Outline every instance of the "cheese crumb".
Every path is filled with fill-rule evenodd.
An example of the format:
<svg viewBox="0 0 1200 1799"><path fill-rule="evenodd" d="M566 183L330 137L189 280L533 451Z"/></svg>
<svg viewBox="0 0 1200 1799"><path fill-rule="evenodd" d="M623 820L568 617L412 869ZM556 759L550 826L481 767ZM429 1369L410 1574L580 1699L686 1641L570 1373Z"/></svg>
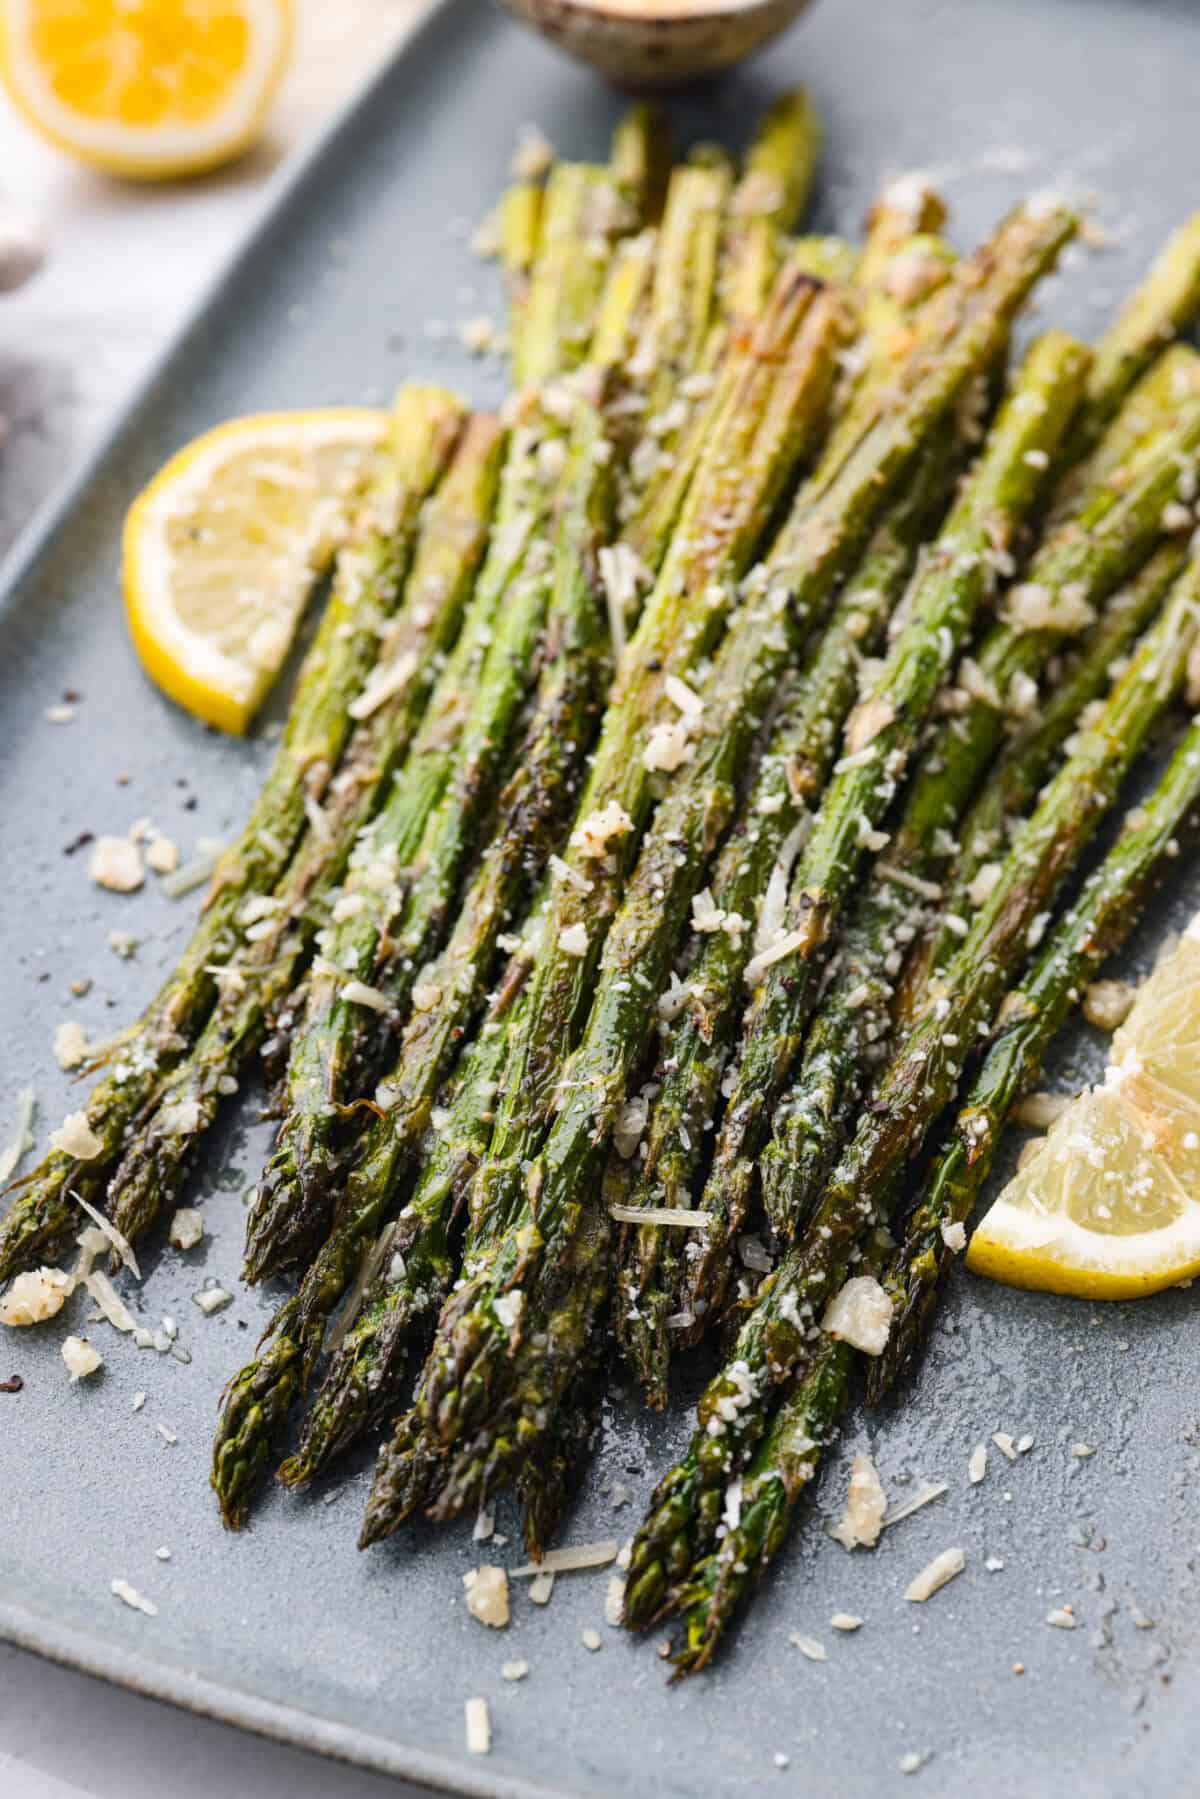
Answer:
<svg viewBox="0 0 1200 1799"><path fill-rule="evenodd" d="M593 1653L600 1651L603 1645L602 1639L599 1632L592 1627L585 1627L580 1634L580 1640L584 1648Z"/></svg>
<svg viewBox="0 0 1200 1799"><path fill-rule="evenodd" d="M981 1442L972 1449L968 1462L968 1480L973 1485L978 1484L983 1481L987 1468L987 1445Z"/></svg>
<svg viewBox="0 0 1200 1799"><path fill-rule="evenodd" d="M610 842L632 831L633 823L627 811L615 800L582 819L574 831L571 841L584 859L597 859L607 854Z"/></svg>
<svg viewBox="0 0 1200 1799"><path fill-rule="evenodd" d="M964 1223L960 1221L944 1221L940 1228L940 1234L945 1245L954 1253L960 1253L966 1248L966 1232Z"/></svg>
<svg viewBox="0 0 1200 1799"><path fill-rule="evenodd" d="M486 1701L481 1697L473 1697L466 1700L464 1708L466 1749L471 1755L487 1755L491 1748L491 1732L490 1717Z"/></svg>
<svg viewBox="0 0 1200 1799"><path fill-rule="evenodd" d="M551 1570L537 1575L531 1580L528 1590L528 1595L531 1602L540 1607L548 1604L552 1596L556 1576Z"/></svg>
<svg viewBox="0 0 1200 1799"><path fill-rule="evenodd" d="M1073 1630L1078 1627L1078 1621L1070 1607L1053 1608L1046 1616L1045 1622L1052 1627L1060 1629Z"/></svg>
<svg viewBox="0 0 1200 1799"><path fill-rule="evenodd" d="M85 1061L88 1051L86 1035L82 1024L74 1020L65 1020L57 1026L54 1038L54 1055L61 1070L70 1071L79 1067Z"/></svg>
<svg viewBox="0 0 1200 1799"><path fill-rule="evenodd" d="M906 1600L923 1604L950 1581L959 1575L965 1567L965 1553L960 1547L953 1547L944 1551L931 1562L914 1578L905 1591Z"/></svg>
<svg viewBox="0 0 1200 1799"><path fill-rule="evenodd" d="M849 1279L828 1303L820 1327L829 1335L846 1342L866 1353L877 1357L887 1345L893 1313L893 1303L879 1282L872 1276L856 1276Z"/></svg>
<svg viewBox="0 0 1200 1799"><path fill-rule="evenodd" d="M51 1147L70 1157L84 1161L93 1159L101 1153L103 1148L102 1142L89 1125L85 1111L78 1111L67 1116L59 1127L49 1135Z"/></svg>
<svg viewBox="0 0 1200 1799"><path fill-rule="evenodd" d="M522 1659L513 1659L503 1663L500 1670L502 1678L511 1682L517 1682L523 1680L529 1673L529 1663Z"/></svg>
<svg viewBox="0 0 1200 1799"><path fill-rule="evenodd" d="M234 1294L218 1286L205 1287L193 1295L193 1301L206 1317L212 1316L232 1303Z"/></svg>
<svg viewBox="0 0 1200 1799"><path fill-rule="evenodd" d="M142 1595L126 1580L119 1578L110 1581L110 1589L113 1594L129 1607L149 1617L156 1617L159 1609L153 1602Z"/></svg>
<svg viewBox="0 0 1200 1799"><path fill-rule="evenodd" d="M992 1439L993 1443L1009 1461L1015 1461L1017 1452L1012 1436L1005 1432L994 1432Z"/></svg>
<svg viewBox="0 0 1200 1799"><path fill-rule="evenodd" d="M1115 1031L1127 1018L1136 997L1136 987L1130 983L1118 980L1099 980L1086 987L1082 1010L1087 1021L1095 1027L1110 1033Z"/></svg>
<svg viewBox="0 0 1200 1799"><path fill-rule="evenodd" d="M790 1632L787 1640L798 1649L807 1659L818 1662L827 1661L827 1652L824 1646L816 1639L797 1632Z"/></svg>
<svg viewBox="0 0 1200 1799"><path fill-rule="evenodd" d="M1076 1442L1071 1445L1070 1452L1072 1456L1078 1459L1086 1459L1096 1454L1095 1447L1085 1442Z"/></svg>
<svg viewBox="0 0 1200 1799"><path fill-rule="evenodd" d="M493 1565L484 1564L477 1569L468 1570L462 1578L467 1594L467 1607L472 1617L489 1628L500 1629L508 1625L510 1616L507 1574L504 1569Z"/></svg>
<svg viewBox="0 0 1200 1799"><path fill-rule="evenodd" d="M844 1612L835 1612L830 1619L831 1627L846 1633L857 1631L862 1625L864 1621L860 1616Z"/></svg>
<svg viewBox="0 0 1200 1799"><path fill-rule="evenodd" d="M163 835L156 835L151 841L145 853L145 863L157 874L164 875L172 873L180 866L180 853L177 844L171 839Z"/></svg>
<svg viewBox="0 0 1200 1799"><path fill-rule="evenodd" d="M103 835L96 840L88 866L89 877L94 883L111 891L124 893L135 891L143 885L144 871L141 854L137 845L127 838Z"/></svg>
<svg viewBox="0 0 1200 1799"><path fill-rule="evenodd" d="M73 1289L72 1277L61 1270L49 1266L17 1275L0 1301L0 1324L12 1327L25 1327L47 1321L57 1315Z"/></svg>
<svg viewBox="0 0 1200 1799"><path fill-rule="evenodd" d="M588 935L586 926L580 921L559 932L558 943L563 953L576 958L582 958L586 956L588 948Z"/></svg>
<svg viewBox="0 0 1200 1799"><path fill-rule="evenodd" d="M71 1334L62 1344L61 1353L73 1383L91 1376L103 1366L103 1356L85 1339Z"/></svg>
<svg viewBox="0 0 1200 1799"><path fill-rule="evenodd" d="M856 1454L849 1482L845 1514L831 1534L848 1552L858 1546L873 1547L879 1538L886 1509L886 1496L874 1464L868 1455Z"/></svg>
<svg viewBox="0 0 1200 1799"><path fill-rule="evenodd" d="M198 1246L204 1235L204 1225L202 1215L196 1208L180 1207L173 1214L169 1235L170 1244L185 1251Z"/></svg>
<svg viewBox="0 0 1200 1799"><path fill-rule="evenodd" d="M687 720L684 716L677 720L661 723L653 727L648 736L643 753L643 764L648 771L674 772L691 759L693 752Z"/></svg>

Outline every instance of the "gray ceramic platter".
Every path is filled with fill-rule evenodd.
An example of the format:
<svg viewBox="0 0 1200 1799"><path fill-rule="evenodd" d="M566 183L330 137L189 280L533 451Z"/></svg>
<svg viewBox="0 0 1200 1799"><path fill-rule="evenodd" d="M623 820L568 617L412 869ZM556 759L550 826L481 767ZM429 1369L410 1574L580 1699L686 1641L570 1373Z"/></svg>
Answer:
<svg viewBox="0 0 1200 1799"><path fill-rule="evenodd" d="M1096 1308L956 1283L917 1386L901 1409L853 1421L809 1517L733 1651L703 1680L668 1690L654 1649L603 1627L604 1574L562 1578L546 1611L517 1594L507 1636L486 1635L464 1612L460 1574L480 1558L466 1531L408 1536L364 1558L353 1549L367 1457L301 1503L272 1494L241 1538L221 1534L206 1486L216 1393L250 1348L273 1296L246 1294L210 1321L191 1302L204 1277L236 1282L244 1189L257 1172L267 1135L246 1108L195 1182L212 1235L198 1259L154 1254L135 1300L150 1321L176 1316L191 1364L136 1351L101 1327L107 1371L87 1389L69 1389L53 1332L0 1344L0 1377L20 1373L24 1391L0 1398L0 1634L178 1704L464 1794L721 1794L772 1781L780 1791L851 1796L899 1791L903 1755L929 1756L914 1778L925 1792L1129 1794L1194 1791L1194 1720L1200 1695L1195 1330L1192 1296L1179 1292L1137 1307ZM100 1037L139 1009L188 930L194 902L100 894L65 847L82 831L122 831L144 814L185 845L232 830L250 803L267 750L205 735L146 686L118 616L118 534L126 502L173 447L226 415L256 408L381 398L403 375L432 374L494 399L500 380L454 348L454 322L499 303L461 238L496 192L518 126L533 120L570 153L599 154L618 101L477 0L443 6L281 191L256 237L92 464L9 564L0 605L0 759L7 846L0 898L0 1117L32 1079L43 1132L72 1102L49 1051L55 1023L71 1015ZM805 24L736 80L690 102L681 129L738 139L768 93L797 76L810 82L829 125L818 224L855 228L882 174L920 164L945 185L960 242L974 240L1019 193L1046 184L1093 190L1114 247L1081 260L1045 295L1045 314L1092 333L1170 225L1197 203L1192 174L1200 20L1185 0L822 1ZM669 1418L651 1423L618 1399L606 1414L597 1462L567 1530L574 1541L622 1534L687 1428L686 1394ZM823 1536L818 1514L838 1507L852 1451L868 1446L895 1500L922 1479L946 1479L950 1492L853 1559ZM950 1543L965 1547L968 1571L925 1609L902 1602L910 1576ZM1131 952L1138 968L1198 897L1186 865ZM1035 1440L1014 1466L993 1451L987 1480L968 1489L967 1452L998 1429ZM491 1703L495 1749L486 1761L464 1755L462 1705L474 1693ZM1054 1072L1065 1084L1095 1070L1101 1049L1081 1031L1066 1041ZM109 1593L119 1575L156 1601L154 1619L126 1610ZM84 696L70 727L45 721L66 687ZM807 1662L787 1640L796 1630L826 1642L828 1661ZM140 939L135 959L118 961L107 944L114 927ZM1080 1623L1072 1633L1046 1627L1046 1612L1069 1601ZM504 1683L500 1663L518 1655L531 1664L527 1681ZM835 1609L867 1620L852 1638L830 1630ZM586 1625L603 1630L601 1654L580 1646ZM612 1477L633 1496L614 1512Z"/></svg>

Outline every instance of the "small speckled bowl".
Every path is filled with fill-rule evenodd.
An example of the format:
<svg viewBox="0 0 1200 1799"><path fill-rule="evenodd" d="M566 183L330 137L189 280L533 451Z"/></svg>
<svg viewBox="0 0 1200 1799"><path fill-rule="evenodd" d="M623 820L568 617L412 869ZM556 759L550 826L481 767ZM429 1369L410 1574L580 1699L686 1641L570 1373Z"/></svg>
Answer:
<svg viewBox="0 0 1200 1799"><path fill-rule="evenodd" d="M676 86L729 68L787 27L810 4L810 0L675 0L550 0L502 0L508 9L569 53L591 64L615 84L640 91Z"/></svg>

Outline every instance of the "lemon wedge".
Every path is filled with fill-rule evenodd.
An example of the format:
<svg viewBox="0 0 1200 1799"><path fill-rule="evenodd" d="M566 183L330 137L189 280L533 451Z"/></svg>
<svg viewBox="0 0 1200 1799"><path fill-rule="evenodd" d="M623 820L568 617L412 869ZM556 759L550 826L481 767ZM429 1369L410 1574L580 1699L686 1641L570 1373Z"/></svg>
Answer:
<svg viewBox="0 0 1200 1799"><path fill-rule="evenodd" d="M133 503L124 525L123 572L127 617L137 652L149 676L164 692L196 717L234 733L244 733L285 661L307 600L347 533L377 450L388 432L388 414L365 408L330 409L253 415L225 423L191 442L173 457Z"/></svg>
<svg viewBox="0 0 1200 1799"><path fill-rule="evenodd" d="M95 167L130 178L165 179L214 168L242 152L257 136L286 64L292 29L292 0L0 0L0 74L15 106L30 124L60 147Z"/></svg>
<svg viewBox="0 0 1200 1799"><path fill-rule="evenodd" d="M971 1270L1009 1284L1099 1299L1139 1298L1200 1274L1200 914L1143 986L1127 1019L1115 1036L1104 1082L1079 1094L1056 1120L1039 1150L1003 1191L972 1237L966 1260Z"/></svg>

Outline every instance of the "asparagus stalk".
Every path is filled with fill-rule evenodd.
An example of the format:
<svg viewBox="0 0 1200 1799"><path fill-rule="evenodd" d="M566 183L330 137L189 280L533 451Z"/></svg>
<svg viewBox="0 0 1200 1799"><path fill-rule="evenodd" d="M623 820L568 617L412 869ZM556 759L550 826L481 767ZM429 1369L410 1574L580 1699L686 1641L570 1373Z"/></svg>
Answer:
<svg viewBox="0 0 1200 1799"><path fill-rule="evenodd" d="M1129 389L1113 419L1088 454L1065 470L1058 480L1045 528L1048 537L1075 517L1107 483L1118 492L1138 454L1158 432L1170 428L1180 408L1200 390L1200 357L1190 345L1176 342L1162 352L1141 377Z"/></svg>
<svg viewBox="0 0 1200 1799"><path fill-rule="evenodd" d="M990 1171L1003 1126L1014 1104L1036 1079L1047 1049L1084 989L1137 926L1150 893L1169 872L1200 796L1200 723L1193 721L1151 796L1130 813L1113 848L1054 931L1021 983L1005 1000L988 1054L922 1187L921 1196L908 1221L902 1243L889 1262L883 1281L895 1308L887 1347L870 1368L868 1394L873 1403L887 1393L917 1352L954 1256L943 1234L956 1224L966 1224Z"/></svg>
<svg viewBox="0 0 1200 1799"><path fill-rule="evenodd" d="M248 896L269 892L286 870L305 828L308 807L321 801L353 725L350 707L361 690L380 644L373 624L396 609L411 556L422 505L445 471L464 421L463 404L441 388L408 386L396 398L390 436L353 541L341 553L322 622L300 672L282 743L247 825L217 866L202 915L179 963L139 1021L122 1039L110 1072L93 1090L84 1109L101 1149L86 1162L53 1150L24 1182L0 1228L0 1282L36 1261L54 1260L73 1234L78 1220L68 1189L96 1203L129 1129L158 1092L161 1080L194 1041L218 994L216 970L231 960L243 939L237 920Z"/></svg>
<svg viewBox="0 0 1200 1799"><path fill-rule="evenodd" d="M535 1278L540 1266L551 1272L571 1239L580 1212L574 1178L589 1162L590 1119L595 1118L595 1140L602 1141L628 1069L628 1021L636 1026L647 992L629 976L642 965L623 961L628 944L637 941L645 955L661 955L660 941L642 928L637 907L626 901L620 934L599 990L578 1062L570 1072L566 1099L551 1130L545 1155L528 1176L526 1209L507 1203L513 1223L486 1266L460 1287L442 1318L417 1398L429 1433L445 1442L478 1429L498 1398L502 1410L512 1371L504 1367L514 1330L503 1295ZM786 665L798 619L809 621L843 563L912 464L923 441L972 372L975 357L990 359L997 336L1041 265L1071 228L1062 214L1010 225L1020 246L1015 268L1004 268L981 296L952 351L863 446L830 496L831 517L807 512L798 533L785 533L783 553L767 583L767 594L790 595L791 631L767 631L775 653L774 672ZM748 626L733 632L726 670L736 671L752 696L761 670L772 667L767 645L757 641L756 620L768 607L747 607ZM688 858L676 854L672 870L662 869L666 919L686 887ZM593 927L597 911L594 891L586 896ZM543 1315L547 1324L558 1315L552 1297ZM652 845L651 856L660 857L664 837ZM542 1358L550 1376L554 1374L549 1353ZM972 274L963 273L964 285L973 290ZM488 1161L498 1163L495 1138ZM486 1162L480 1177L493 1173Z"/></svg>
<svg viewBox="0 0 1200 1799"><path fill-rule="evenodd" d="M807 90L798 88L782 94L764 116L744 160L743 171L731 197L720 255L719 291L721 316L730 325L758 316L778 267L781 234L792 231L807 211L821 148L821 123Z"/></svg>
<svg viewBox="0 0 1200 1799"><path fill-rule="evenodd" d="M1131 387L1161 353L1200 313L1200 213L1194 214L1172 235L1147 275L1099 343L1072 450L1074 460L1091 450L1119 409Z"/></svg>
<svg viewBox="0 0 1200 1799"><path fill-rule="evenodd" d="M307 1017L288 1066L288 1107L247 1228L247 1272L256 1281L308 1258L328 1229L337 1161L330 1154L338 1104L350 1096L350 1079L363 1073L362 1011L340 993L354 953L361 978L374 979L382 940L387 943L387 999L400 1016L415 993L418 1007L406 1030L397 1072L387 1084L389 1117L379 1133L398 1165L422 1128L458 1037L476 1008L498 933L525 885L527 860L545 859L589 742L589 719L600 697L604 659L596 554L611 524L611 485L602 417L590 407L582 407L547 625L548 665L540 687L532 735L502 798L500 831L475 878L445 954L431 966L456 889L472 814L478 814L484 780L506 747L514 712L523 696L532 636L541 629L545 593L525 606L510 596L487 656L483 678L459 747L458 765L426 827L417 855L419 870L398 924L376 931L366 914L355 914L333 940L329 974L310 997Z"/></svg>
<svg viewBox="0 0 1200 1799"><path fill-rule="evenodd" d="M556 164L545 187L538 252L525 297L523 326L513 348L513 378L518 386L543 382L580 364L585 358L614 243L637 224L637 213L606 167L573 163Z"/></svg>
<svg viewBox="0 0 1200 1799"><path fill-rule="evenodd" d="M1004 1002L995 1037L946 1144L938 1151L900 1248L888 1257L889 1240L882 1231L868 1243L859 1272L881 1275L895 1309L889 1339L881 1356L867 1359L867 1397L875 1402L887 1393L919 1348L954 1256L943 1232L968 1219L988 1174L1006 1117L1019 1096L1036 1078L1044 1054L1086 985L1127 938L1153 889L1168 873L1185 829L1195 830L1200 791L1200 725L1193 723L1152 795L1127 818L1120 838L1038 954L1031 970ZM774 1557L849 1403L855 1351L847 1344L825 1336L788 1386L738 1488L738 1518L717 1547L694 1566L677 1592L677 1603L684 1616L687 1640L673 1660L686 1673L706 1666L732 1618Z"/></svg>
<svg viewBox="0 0 1200 1799"><path fill-rule="evenodd" d="M887 617L911 571L918 550L945 505L950 475L944 450L937 445L910 488L876 532L775 727L764 761L743 807L749 826L737 828L723 851L711 886L715 911L753 922L769 885L784 884L812 803L824 787L834 760L841 729L856 695L862 658L877 649ZM706 1132L719 1104L719 1085L737 1020L735 1004L753 947L752 930L734 933L721 929L698 940L702 947L689 967L680 1024L672 1035L648 1122L645 1150L628 1204L688 1208ZM670 1345L666 1320L679 1303L677 1290L684 1248L676 1234L654 1225L625 1226L622 1277L617 1284L618 1330L627 1359L639 1375L650 1405L664 1406Z"/></svg>
<svg viewBox="0 0 1200 1799"><path fill-rule="evenodd" d="M906 619L872 690L849 720L842 754L793 877L786 922L778 942L747 966L755 987L744 1025L741 1050L702 1203L709 1220L702 1251L688 1272L685 1307L700 1319L720 1301L729 1277L731 1240L746 1216L757 1162L769 1134L771 1108L790 1071L815 999L818 974L827 945L868 850L882 848L878 827L910 760L941 683L996 580L996 555L1009 553L1044 486L1046 466L1070 424L1087 371L1088 353L1062 333L1047 333L1031 349L976 464L939 536L932 557L906 601Z"/></svg>
<svg viewBox="0 0 1200 1799"><path fill-rule="evenodd" d="M1003 864L1000 878L876 1089L875 1097L822 1194L811 1225L769 1278L739 1331L725 1367L707 1386L698 1409L699 1426L683 1460L660 1482L634 1546L626 1595L626 1617L638 1625L657 1613L669 1589L713 1543L725 1484L743 1468L767 1426L778 1390L805 1361L811 1333L833 1291L853 1268L871 1231L888 1220L901 1174L957 1087L962 1059L981 1032L986 1032L1012 973L1040 934L1055 896L1118 793L1122 781L1153 728L1179 694L1200 617L1200 561L1193 561L1181 576L1168 607L1143 638L1132 663L1045 792Z"/></svg>

